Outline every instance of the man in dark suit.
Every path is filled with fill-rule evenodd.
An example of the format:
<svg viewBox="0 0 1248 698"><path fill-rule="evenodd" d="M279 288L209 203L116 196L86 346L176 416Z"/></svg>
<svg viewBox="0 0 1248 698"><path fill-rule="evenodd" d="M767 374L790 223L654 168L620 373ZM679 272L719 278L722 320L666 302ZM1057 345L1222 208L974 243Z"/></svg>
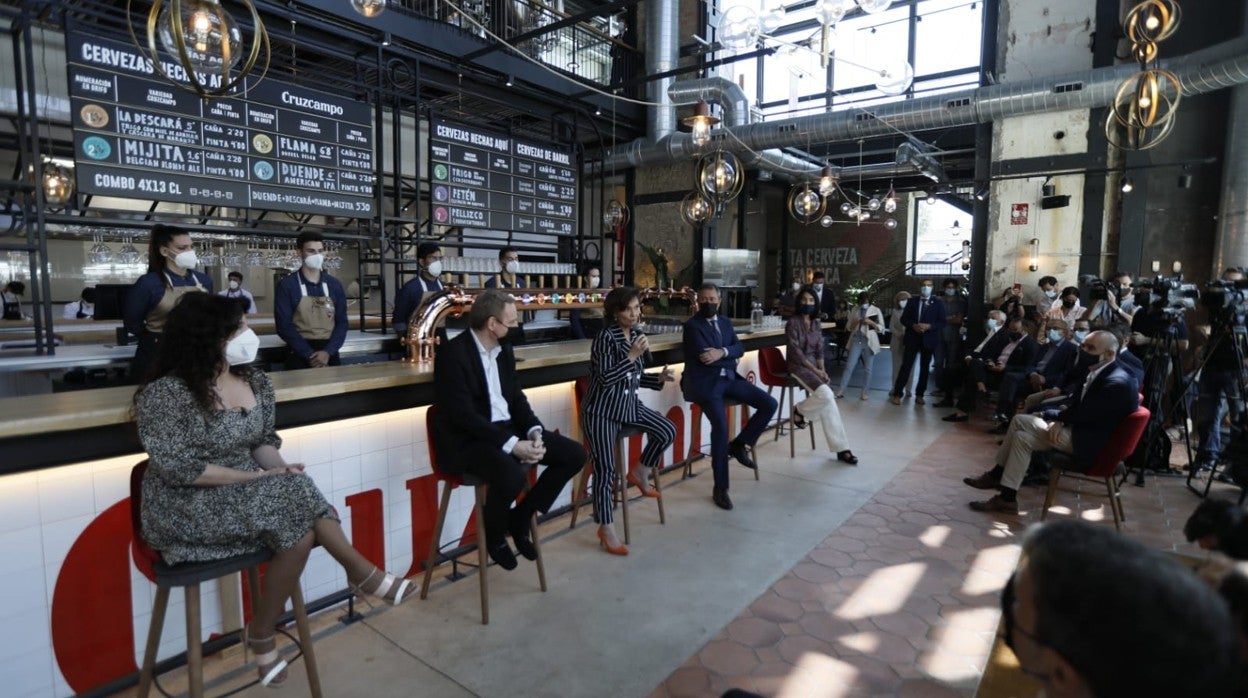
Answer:
<svg viewBox="0 0 1248 698"><path fill-rule="evenodd" d="M684 371L680 383L686 399L699 405L711 425L711 452L714 483L712 497L716 505L730 511L733 505L728 495L728 460L729 454L747 468L757 468L750 452L777 409L777 401L737 373L737 361L744 353L744 347L736 335L730 320L718 315L719 292L715 284L702 284L698 294L699 313L688 320L683 329ZM725 410L725 400L733 400L752 407L754 411L746 426L730 444L728 440L728 426Z"/></svg>
<svg viewBox="0 0 1248 698"><path fill-rule="evenodd" d="M977 355L969 357L968 368L961 393L957 403L957 412L944 418L947 422L965 422L981 397L985 395L990 384L997 384L1010 374L1022 375L1026 369L1034 363L1038 347L1035 341L1025 330L1023 319L1015 318L1009 322L1005 332L996 334Z"/></svg>
<svg viewBox="0 0 1248 698"><path fill-rule="evenodd" d="M991 433L1003 434L1007 431L1009 422L1015 413L1018 400L1048 387L1060 385L1068 372L1074 365L1079 351L1079 346L1070 341L1070 332L1066 322L1059 319L1048 319L1045 334L1046 342L1034 356L1034 361L1021 371L1008 370L1002 377L999 388L998 411L995 416L1000 423Z"/></svg>
<svg viewBox="0 0 1248 698"><path fill-rule="evenodd" d="M1083 343L1082 351L1094 358L1081 389L1077 390L1069 407L1062 411L1046 410L1041 415L1021 414L1015 416L997 455L997 466L976 478L964 478L964 483L978 489L999 489L1000 493L985 501L970 503L971 508L977 511L1018 514L1016 496L1034 452L1056 450L1071 454L1075 470L1085 470L1090 467L1121 421L1139 407L1137 386L1126 370L1115 361L1120 342L1110 332L1098 331L1090 334Z"/></svg>
<svg viewBox="0 0 1248 698"><path fill-rule="evenodd" d="M520 389L512 347L503 339L518 323L514 299L500 291L486 290L477 295L469 314L469 328L445 345L437 354L435 365L436 414L434 424L439 468L451 474L470 473L489 483L484 511L486 551L503 569L514 569L518 563L504 536L508 531L521 555L535 561L537 552L529 536L530 517L536 512L546 512L567 483L586 463L586 451L572 440L545 430ZM528 495L511 510L511 506L523 487L528 470L539 463L547 466Z"/></svg>
<svg viewBox="0 0 1248 698"><path fill-rule="evenodd" d="M837 302L834 292L825 284L826 277L823 271L815 271L812 276L811 286L816 298L816 303L820 310L820 321L825 322L833 321L837 313ZM823 333L824 341L824 369L829 375L833 375L832 365L836 357L831 345L835 340L837 329L825 329Z"/></svg>
<svg viewBox="0 0 1248 698"><path fill-rule="evenodd" d="M915 402L920 405L925 404L925 395L930 367L946 321L944 303L932 299L934 283L930 278L921 281L920 294L910 299L902 313L901 323L905 328L903 361L890 398L893 405L900 405L903 391L909 380L916 358L920 359L919 376L915 391Z"/></svg>

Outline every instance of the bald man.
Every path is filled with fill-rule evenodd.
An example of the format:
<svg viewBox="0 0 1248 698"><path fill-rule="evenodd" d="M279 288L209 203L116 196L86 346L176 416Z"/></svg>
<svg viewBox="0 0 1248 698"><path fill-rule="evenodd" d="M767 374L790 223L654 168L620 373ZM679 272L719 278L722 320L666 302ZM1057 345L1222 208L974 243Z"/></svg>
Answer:
<svg viewBox="0 0 1248 698"><path fill-rule="evenodd" d="M964 478L964 483L978 489L999 489L999 493L988 500L969 504L975 511L1018 514L1017 490L1026 474L1033 453L1054 450L1072 454L1072 470L1079 472L1089 469L1122 420L1139 407L1137 387L1128 371L1115 360L1121 344L1111 332L1097 331L1088 335L1081 345L1081 351L1089 355L1090 367L1082 388L1075 391L1070 406L1063 411L1049 410L1038 415L1020 414L1013 418L997 455L997 466L976 478Z"/></svg>

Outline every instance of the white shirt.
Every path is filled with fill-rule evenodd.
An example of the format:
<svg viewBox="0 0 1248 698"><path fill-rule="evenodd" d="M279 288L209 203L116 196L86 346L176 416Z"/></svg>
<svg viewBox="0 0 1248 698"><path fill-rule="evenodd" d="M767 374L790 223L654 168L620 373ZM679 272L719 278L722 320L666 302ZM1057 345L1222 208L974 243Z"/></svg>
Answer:
<svg viewBox="0 0 1248 698"><path fill-rule="evenodd" d="M1010 356L1019 343L1027 336L1024 334L1018 339L1007 344L1003 349L997 360L997 363L1002 364L1006 364Z"/></svg>
<svg viewBox="0 0 1248 698"><path fill-rule="evenodd" d="M248 303L248 307L245 312L247 314L255 314L257 310L253 295L245 289L240 288L238 289L228 289L218 292L218 295L230 298L242 298L246 299Z"/></svg>
<svg viewBox="0 0 1248 698"><path fill-rule="evenodd" d="M1103 364L1099 367L1090 370L1086 378L1081 394L1081 400L1085 397L1089 388L1095 379L1105 370L1115 362L1111 361Z"/></svg>
<svg viewBox="0 0 1248 698"><path fill-rule="evenodd" d="M63 308L62 317L65 319L77 319L77 315L80 309L85 314L87 318L93 318L94 312L94 304L85 303L80 300L67 303Z"/></svg>
<svg viewBox="0 0 1248 698"><path fill-rule="evenodd" d="M508 404L501 390L501 382L498 368L497 359L502 350L501 345L487 351L473 330L468 330L477 347L486 378L490 405L492 422L507 421L511 419ZM510 454L520 439L513 435L502 447L503 452ZM541 426L534 426L529 432L530 438L534 430L540 430Z"/></svg>
<svg viewBox="0 0 1248 698"><path fill-rule="evenodd" d="M1070 310L1065 309L1060 302L1056 303L1045 315L1046 319L1057 319L1064 320L1069 327L1073 327L1076 320L1080 319L1086 310L1077 300L1075 304Z"/></svg>
<svg viewBox="0 0 1248 698"><path fill-rule="evenodd" d="M1044 315L1046 314L1055 307L1061 307L1061 301L1060 296L1055 296L1054 298L1050 298L1042 292L1037 299L1036 307L1039 314Z"/></svg>

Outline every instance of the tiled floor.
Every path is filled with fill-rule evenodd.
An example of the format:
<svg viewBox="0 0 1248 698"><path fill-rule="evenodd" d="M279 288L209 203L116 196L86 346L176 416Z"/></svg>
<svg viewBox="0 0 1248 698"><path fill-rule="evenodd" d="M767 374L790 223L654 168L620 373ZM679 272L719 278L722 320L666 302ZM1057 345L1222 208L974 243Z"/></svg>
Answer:
<svg viewBox="0 0 1248 698"><path fill-rule="evenodd" d="M991 495L964 486L961 477L978 474L990 466L998 437L986 434L981 423L954 426L922 452L896 477L659 686L652 697L712 696L734 687L772 696L974 696L999 624L998 594L1018 558L1017 535L1039 517L1045 490L1032 486L1020 492L1021 515L1015 517L972 512L966 503ZM1127 518L1122 532L1162 549L1200 553L1182 538L1182 525L1199 501L1179 477L1150 477L1143 489L1127 483L1121 493ZM1112 526L1112 517L1100 486L1070 481L1072 492L1061 492L1049 518L1075 515ZM1233 487L1215 483L1214 496L1234 496ZM928 409L907 405L898 409Z"/></svg>

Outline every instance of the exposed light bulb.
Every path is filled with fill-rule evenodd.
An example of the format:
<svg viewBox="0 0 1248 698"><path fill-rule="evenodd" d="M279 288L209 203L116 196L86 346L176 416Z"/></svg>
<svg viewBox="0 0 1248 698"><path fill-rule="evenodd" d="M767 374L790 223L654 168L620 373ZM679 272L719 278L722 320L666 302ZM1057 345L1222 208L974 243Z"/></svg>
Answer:
<svg viewBox="0 0 1248 698"><path fill-rule="evenodd" d="M232 68L242 57L242 35L234 20L221 6L219 0L191 0L180 4L178 21L185 51L191 68L202 73L220 73L225 68ZM171 4L165 4L157 19L157 32L161 43L167 53L176 60L181 60L177 44L174 25L175 19Z"/></svg>
<svg viewBox="0 0 1248 698"><path fill-rule="evenodd" d="M822 227L829 228L834 224L834 218L830 215L825 215L820 219L820 223Z"/></svg>
<svg viewBox="0 0 1248 698"><path fill-rule="evenodd" d="M934 193L929 193L925 200L928 205L934 205L938 199Z"/></svg>
<svg viewBox="0 0 1248 698"><path fill-rule="evenodd" d="M892 218L888 218L884 223L886 228L890 230L893 230L897 228L898 224L896 220Z"/></svg>
<svg viewBox="0 0 1248 698"><path fill-rule="evenodd" d="M387 0L351 0L351 7L358 13L366 18L373 18L384 12L387 6Z"/></svg>
<svg viewBox="0 0 1248 698"><path fill-rule="evenodd" d="M868 200L867 204L867 208L871 211L876 211L880 209L881 205L881 200L875 197L873 197Z"/></svg>
<svg viewBox="0 0 1248 698"><path fill-rule="evenodd" d="M890 189L890 192L883 203L883 208L886 213L894 213L897 208L897 202L895 196Z"/></svg>

